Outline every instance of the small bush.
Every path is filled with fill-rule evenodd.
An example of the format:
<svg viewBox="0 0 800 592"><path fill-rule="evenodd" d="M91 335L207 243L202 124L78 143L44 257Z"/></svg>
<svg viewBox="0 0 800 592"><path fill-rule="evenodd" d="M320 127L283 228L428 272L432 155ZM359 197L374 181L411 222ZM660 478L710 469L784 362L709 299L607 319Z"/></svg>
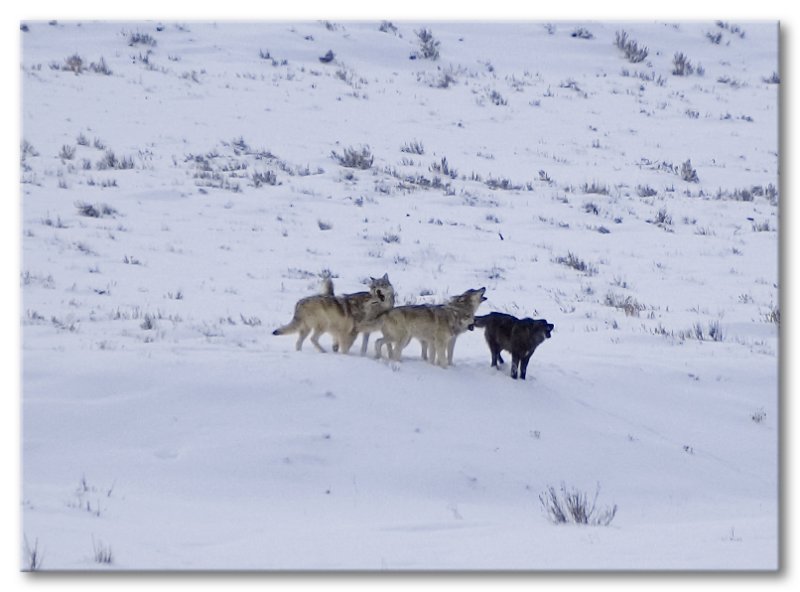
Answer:
<svg viewBox="0 0 800 592"><path fill-rule="evenodd" d="M135 165L132 156L124 156L120 160L112 150L106 150L103 156L96 164L97 170L106 170L110 169L121 170L133 169Z"/></svg>
<svg viewBox="0 0 800 592"><path fill-rule="evenodd" d="M665 208L660 208L657 212L654 218L650 222L657 225L662 226L669 226L673 224L673 220L671 216Z"/></svg>
<svg viewBox="0 0 800 592"><path fill-rule="evenodd" d="M418 81L424 81L430 88L446 89L457 82L457 75L462 74L463 71L451 65L445 68L437 67L436 75L427 75L424 73L419 73L417 77Z"/></svg>
<svg viewBox="0 0 800 592"><path fill-rule="evenodd" d="M439 59L439 50L440 42L434 38L431 30L423 27L422 29L415 31L419 41L419 49L411 54L411 59L427 59L435 61Z"/></svg>
<svg viewBox="0 0 800 592"><path fill-rule="evenodd" d="M639 184L636 189L638 196L643 198L648 197L652 197L657 195L657 191L648 185L643 186Z"/></svg>
<svg viewBox="0 0 800 592"><path fill-rule="evenodd" d="M583 27L579 27L571 33L571 37L576 38L588 40L593 39L594 35L589 31Z"/></svg>
<svg viewBox="0 0 800 592"><path fill-rule="evenodd" d="M379 31L389 33L397 34L398 28L389 21L382 21L379 27Z"/></svg>
<svg viewBox="0 0 800 592"><path fill-rule="evenodd" d="M78 54L74 54L65 59L65 65L60 69L73 72L77 75L83 72L84 68L84 63L82 58Z"/></svg>
<svg viewBox="0 0 800 592"><path fill-rule="evenodd" d="M244 315L240 313L240 317L243 324L247 326L254 327L259 326L262 324L261 320L257 317L253 316L249 317L245 317Z"/></svg>
<svg viewBox="0 0 800 592"><path fill-rule="evenodd" d="M780 310L779 305L772 305L768 311L765 315L765 321L773 323L780 326Z"/></svg>
<svg viewBox="0 0 800 592"><path fill-rule="evenodd" d="M77 209L79 214L83 216L98 218L112 216L118 213L116 209L106 204L91 204L79 201L74 204Z"/></svg>
<svg viewBox="0 0 800 592"><path fill-rule="evenodd" d="M99 62L97 63L92 62L89 66L90 70L95 73L110 76L112 72L106 63L103 57L101 57Z"/></svg>
<svg viewBox="0 0 800 592"><path fill-rule="evenodd" d="M600 185L596 182L594 180L591 184L585 183L581 186L581 190L586 194L590 194L609 195L609 188L605 185Z"/></svg>
<svg viewBox="0 0 800 592"><path fill-rule="evenodd" d="M522 185L513 183L510 179L502 178L504 179L496 179L491 177L483 183L490 189L495 190L518 191L523 189Z"/></svg>
<svg viewBox="0 0 800 592"><path fill-rule="evenodd" d="M143 45L153 47L157 45L157 40L147 33L133 32L128 37L128 46Z"/></svg>
<svg viewBox="0 0 800 592"><path fill-rule="evenodd" d="M613 292L608 292L605 298L605 305L622 310L623 310L626 316L638 316L641 311L645 310L646 307L638 302L632 296L622 296Z"/></svg>
<svg viewBox="0 0 800 592"><path fill-rule="evenodd" d="M719 342L724 341L724 334L721 328L719 321L714 321L709 324L708 329L708 333L709 337L712 341Z"/></svg>
<svg viewBox="0 0 800 592"><path fill-rule="evenodd" d="M648 55L648 51L647 47L639 47L636 41L634 41L628 38L628 34L624 31L616 31L615 44L619 49L623 51L627 60L632 63L641 63Z"/></svg>
<svg viewBox="0 0 800 592"><path fill-rule="evenodd" d="M552 486L548 486L547 490L539 495L540 502L548 520L555 524L562 524L571 523L596 526L608 526L613 520L617 511L617 504L601 510L597 508L597 500L600 490L599 482L591 503L587 494L573 488L568 490L563 482L560 487L560 493Z"/></svg>
<svg viewBox="0 0 800 592"><path fill-rule="evenodd" d="M749 202L754 201L754 194L761 188L753 187L752 190L746 188L740 189L735 189L733 194L732 199L736 201L742 201Z"/></svg>
<svg viewBox="0 0 800 592"><path fill-rule="evenodd" d="M678 333L665 331L661 332L663 336L677 337L682 340L687 339L694 339L698 341L706 341L723 342L725 337L718 320L708 323L707 329L699 322L695 322L690 329L676 332Z"/></svg>
<svg viewBox="0 0 800 592"><path fill-rule="evenodd" d="M683 53L679 52L675 54L673 61L673 68L672 75L683 76L693 74L694 69L691 63Z"/></svg>
<svg viewBox="0 0 800 592"><path fill-rule="evenodd" d="M345 148L341 155L332 150L331 155L341 166L348 168L352 168L364 170L370 169L374 161L374 157L371 152L369 146L365 146L358 150L352 147Z"/></svg>
<svg viewBox="0 0 800 592"><path fill-rule="evenodd" d="M489 91L487 96L492 103L497 106L504 106L508 104L508 102L497 90L491 89L493 90Z"/></svg>
<svg viewBox="0 0 800 592"><path fill-rule="evenodd" d="M404 144L401 148L401 152L412 154L421 155L425 153L424 147L422 143L415 140L413 142L409 142Z"/></svg>
<svg viewBox="0 0 800 592"><path fill-rule="evenodd" d="M101 564L113 564L113 554L110 546L106 545L101 541L96 541L92 538L95 562Z"/></svg>
<svg viewBox="0 0 800 592"><path fill-rule="evenodd" d="M745 37L745 31L738 25L722 21L716 21L716 26L724 30L729 31L732 35L736 35L743 40Z"/></svg>
<svg viewBox="0 0 800 592"><path fill-rule="evenodd" d="M582 208L584 212L596 215L599 215L600 211L599 207L593 202L584 203Z"/></svg>
<svg viewBox="0 0 800 592"><path fill-rule="evenodd" d="M273 186L277 184L277 176L274 172L270 171L263 172L254 172L251 177L253 185L256 189L264 185L269 185Z"/></svg>
<svg viewBox="0 0 800 592"><path fill-rule="evenodd" d="M24 159L29 156L36 157L40 154L31 143L23 139L20 145L21 158Z"/></svg>
<svg viewBox="0 0 800 592"><path fill-rule="evenodd" d="M435 172L451 178L452 179L456 179L458 175L458 172L450 166L448 162L446 157L442 157L441 162L434 162L429 168L430 172Z"/></svg>
<svg viewBox="0 0 800 592"><path fill-rule="evenodd" d="M48 212L47 217L43 218L41 221L43 225L55 228L63 229L68 227L62 220L59 215L55 221L51 219Z"/></svg>
<svg viewBox="0 0 800 592"><path fill-rule="evenodd" d="M145 314L144 318L140 326L142 329L147 331L155 329L156 325L156 321L154 317L149 314Z"/></svg>
<svg viewBox="0 0 800 592"><path fill-rule="evenodd" d="M41 569L42 561L42 555L39 549L38 539L35 540L33 547L31 547L26 537L24 537L24 563L22 569L24 571L36 571Z"/></svg>
<svg viewBox="0 0 800 592"><path fill-rule="evenodd" d="M575 255L570 251L566 257L558 257L554 260L555 262L585 273L590 276L597 274L598 270L596 266L587 263Z"/></svg>
<svg viewBox="0 0 800 592"><path fill-rule="evenodd" d="M684 181L689 182L698 183L699 179L696 170L692 166L690 159L687 159L681 166L679 174Z"/></svg>
<svg viewBox="0 0 800 592"><path fill-rule="evenodd" d="M76 147L68 145L63 145L60 151L58 156L63 160L72 160L76 153Z"/></svg>

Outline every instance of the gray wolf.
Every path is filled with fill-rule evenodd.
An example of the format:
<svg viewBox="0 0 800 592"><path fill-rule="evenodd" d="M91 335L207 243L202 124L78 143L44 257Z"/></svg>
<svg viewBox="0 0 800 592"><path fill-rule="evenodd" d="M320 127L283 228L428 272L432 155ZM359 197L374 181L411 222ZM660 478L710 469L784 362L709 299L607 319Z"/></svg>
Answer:
<svg viewBox="0 0 800 592"><path fill-rule="evenodd" d="M510 352L512 356L511 377L516 380L519 367L519 377L525 381L527 367L531 356L539 345L551 336L554 326L543 319L519 319L509 314L493 312L486 315L474 317L474 326L484 328L484 336L491 352L492 359L491 366L499 369L498 363L504 364L501 354L502 349Z"/></svg>
<svg viewBox="0 0 800 592"><path fill-rule="evenodd" d="M355 331L362 333L361 355L366 355L370 333L378 328L374 321L378 316L394 307L395 299L395 291L386 273L380 278L370 278L369 291L366 291L342 295L357 308ZM329 295L333 296L333 288L331 283ZM337 352L337 345L334 343L333 349Z"/></svg>
<svg viewBox="0 0 800 592"><path fill-rule="evenodd" d="M455 342L458 335L472 327L475 313L481 302L485 300L485 288L471 289L441 305L412 305L396 307L381 315L377 320L383 336L375 341L375 357L380 359L383 346L386 346L389 358L400 361L404 349L412 338L416 338L423 343L423 358L427 358L430 352L429 361L445 368L451 364Z"/></svg>
<svg viewBox="0 0 800 592"><path fill-rule="evenodd" d="M326 352L319 342L319 337L325 333L330 333L334 339L333 350L343 353L348 353L359 332L365 333L361 352L366 352L369 335L374 318L394 306L394 291L387 274L380 278L370 278L369 291L340 295L334 295L332 279L324 278L322 293L299 300L296 304L293 318L288 324L273 331L273 335L282 335L298 333L296 350L300 351L305 338L310 334L312 343L319 352Z"/></svg>

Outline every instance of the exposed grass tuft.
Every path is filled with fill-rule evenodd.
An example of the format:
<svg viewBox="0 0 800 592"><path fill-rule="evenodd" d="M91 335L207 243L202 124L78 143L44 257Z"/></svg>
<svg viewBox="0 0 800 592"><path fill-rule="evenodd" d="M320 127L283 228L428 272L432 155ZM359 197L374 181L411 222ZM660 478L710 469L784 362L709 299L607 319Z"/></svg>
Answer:
<svg viewBox="0 0 800 592"><path fill-rule="evenodd" d="M613 520L617 511L617 504L599 510L596 505L600 490L600 486L598 482L595 494L591 501L586 493L574 488L568 489L563 481L558 492L554 486L548 486L547 490L539 495L540 502L548 520L555 524L564 524L571 523L596 526L608 526Z"/></svg>

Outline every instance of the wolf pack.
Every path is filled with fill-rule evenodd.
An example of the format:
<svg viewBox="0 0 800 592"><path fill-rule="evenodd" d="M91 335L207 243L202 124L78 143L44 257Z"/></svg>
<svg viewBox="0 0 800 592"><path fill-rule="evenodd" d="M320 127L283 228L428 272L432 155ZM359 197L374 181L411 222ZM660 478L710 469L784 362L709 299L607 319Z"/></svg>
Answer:
<svg viewBox="0 0 800 592"><path fill-rule="evenodd" d="M310 341L319 352L327 351L318 341L323 334L330 334L333 340L333 352L348 353L359 335L362 334L361 355L367 354L370 336L374 331L382 334L374 343L375 358L380 359L385 351L389 360L401 361L404 350L414 338L421 343L421 358L444 368L452 364L455 344L458 336L467 331L482 327L491 355L491 366L499 370L504 361L501 354L504 350L511 354L511 378L525 379L529 360L538 346L551 336L554 326L544 319L520 318L499 311L476 317L477 308L486 300L485 294L486 288L470 289L439 304L420 304L395 306L395 291L386 273L379 278L371 278L367 291L336 295L331 277L324 278L321 293L301 299L296 303L293 317L289 323L273 331L273 335L287 335L297 333L296 350L300 351L306 338L310 335Z"/></svg>

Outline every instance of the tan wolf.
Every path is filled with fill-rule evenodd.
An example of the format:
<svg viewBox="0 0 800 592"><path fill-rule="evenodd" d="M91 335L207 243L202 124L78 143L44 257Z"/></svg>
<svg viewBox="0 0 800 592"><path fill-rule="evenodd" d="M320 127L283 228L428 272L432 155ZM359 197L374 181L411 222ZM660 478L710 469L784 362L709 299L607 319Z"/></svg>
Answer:
<svg viewBox="0 0 800 592"><path fill-rule="evenodd" d="M413 305L396 307L381 315L379 319L383 336L375 342L375 357L380 359L383 345L387 347L389 359L400 360L404 349L412 338L416 338L423 343L423 358L427 358L430 352L429 361L445 368L452 363L453 350L457 336L472 327L474 320L474 315L481 302L487 300L484 296L486 288L468 290L462 294L451 298L447 303L439 305Z"/></svg>
<svg viewBox="0 0 800 592"><path fill-rule="evenodd" d="M288 324L273 331L273 335L282 335L298 333L296 349L301 350L304 340L310 333L312 343L319 352L326 352L319 342L319 337L326 332L332 334L334 342L332 350L347 354L363 325L368 324L381 313L393 307L394 303L394 290L389 280L387 273L381 278L370 278L369 291L334 296L332 279L326 277L320 294L301 299L296 304L293 318ZM370 327L366 327L362 352L366 351Z"/></svg>
<svg viewBox="0 0 800 592"><path fill-rule="evenodd" d="M361 355L366 355L370 333L379 329L380 325L374 322L380 315L393 308L395 301L395 291L386 273L380 278L370 278L369 291L366 291L343 295L352 305L363 310L363 314L355 314L355 331L362 334ZM330 296L333 296L333 287L331 282L330 287ZM334 352L338 350L337 344L333 345Z"/></svg>

